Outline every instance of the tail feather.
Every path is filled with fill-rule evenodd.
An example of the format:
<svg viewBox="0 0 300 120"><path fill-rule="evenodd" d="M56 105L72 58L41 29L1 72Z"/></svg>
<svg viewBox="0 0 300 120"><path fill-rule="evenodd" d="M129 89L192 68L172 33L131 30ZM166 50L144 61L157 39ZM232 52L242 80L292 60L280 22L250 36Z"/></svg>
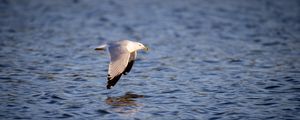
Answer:
<svg viewBox="0 0 300 120"><path fill-rule="evenodd" d="M107 45L105 44L103 44L95 48L95 50L106 50Z"/></svg>

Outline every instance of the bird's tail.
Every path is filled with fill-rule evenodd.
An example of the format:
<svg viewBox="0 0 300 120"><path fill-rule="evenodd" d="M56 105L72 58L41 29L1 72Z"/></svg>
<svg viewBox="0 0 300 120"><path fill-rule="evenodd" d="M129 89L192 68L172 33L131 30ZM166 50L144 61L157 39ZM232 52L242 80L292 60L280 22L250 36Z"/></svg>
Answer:
<svg viewBox="0 0 300 120"><path fill-rule="evenodd" d="M107 44L103 44L95 48L95 50L106 50Z"/></svg>

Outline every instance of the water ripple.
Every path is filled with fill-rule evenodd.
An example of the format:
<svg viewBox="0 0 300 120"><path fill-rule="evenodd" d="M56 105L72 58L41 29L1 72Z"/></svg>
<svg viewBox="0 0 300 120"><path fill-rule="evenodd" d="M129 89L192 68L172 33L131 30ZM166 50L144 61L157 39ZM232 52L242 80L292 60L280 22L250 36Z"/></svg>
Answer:
<svg viewBox="0 0 300 120"><path fill-rule="evenodd" d="M41 1L37 0L19 1L13 1L1 0L0 5L0 46L0 119L138 119L205 119L210 120L255 119L299 119L299 90L299 74L300 70L299 53L299 2L295 0L287 2L267 0L238 1L230 0L225 2L213 0L207 1L197 0L182 1L178 0L166 1L157 0L145 1L83 1L79 0L67 1ZM103 42L127 38L139 41L146 44L151 48L149 52L140 52L131 73L123 77L111 91L105 88L109 57L105 52L97 53L92 49Z"/></svg>

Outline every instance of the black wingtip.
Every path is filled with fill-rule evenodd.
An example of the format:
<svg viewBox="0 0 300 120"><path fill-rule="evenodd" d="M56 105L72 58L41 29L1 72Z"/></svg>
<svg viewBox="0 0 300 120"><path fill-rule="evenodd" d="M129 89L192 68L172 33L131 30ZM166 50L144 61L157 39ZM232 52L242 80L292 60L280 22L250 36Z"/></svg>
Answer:
<svg viewBox="0 0 300 120"><path fill-rule="evenodd" d="M122 75L123 74L120 74L111 79L110 75L109 77L108 75L108 80L106 88L108 89L112 89L110 88L115 85L118 81Z"/></svg>
<svg viewBox="0 0 300 120"><path fill-rule="evenodd" d="M107 89L111 89L111 86L107 85L106 87Z"/></svg>
<svg viewBox="0 0 300 120"><path fill-rule="evenodd" d="M129 62L123 73L125 75L127 75L130 71L131 70L133 65L135 61L133 60Z"/></svg>

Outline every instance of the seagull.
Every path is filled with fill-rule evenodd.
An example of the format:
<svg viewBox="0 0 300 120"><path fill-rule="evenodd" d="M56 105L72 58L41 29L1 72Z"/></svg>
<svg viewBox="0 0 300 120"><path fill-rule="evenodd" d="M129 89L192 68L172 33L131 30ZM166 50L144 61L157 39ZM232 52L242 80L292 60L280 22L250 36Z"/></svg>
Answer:
<svg viewBox="0 0 300 120"><path fill-rule="evenodd" d="M133 65L137 55L137 51L142 49L146 51L147 51L150 49L141 43L133 41L127 40L119 40L121 41L117 41L111 42L107 44L103 44L95 48L95 50L104 50L108 49L110 56L111 59L109 65L107 80L107 84L106 88L109 89L115 85L118 81L122 75L122 74L125 75L129 73Z"/></svg>

